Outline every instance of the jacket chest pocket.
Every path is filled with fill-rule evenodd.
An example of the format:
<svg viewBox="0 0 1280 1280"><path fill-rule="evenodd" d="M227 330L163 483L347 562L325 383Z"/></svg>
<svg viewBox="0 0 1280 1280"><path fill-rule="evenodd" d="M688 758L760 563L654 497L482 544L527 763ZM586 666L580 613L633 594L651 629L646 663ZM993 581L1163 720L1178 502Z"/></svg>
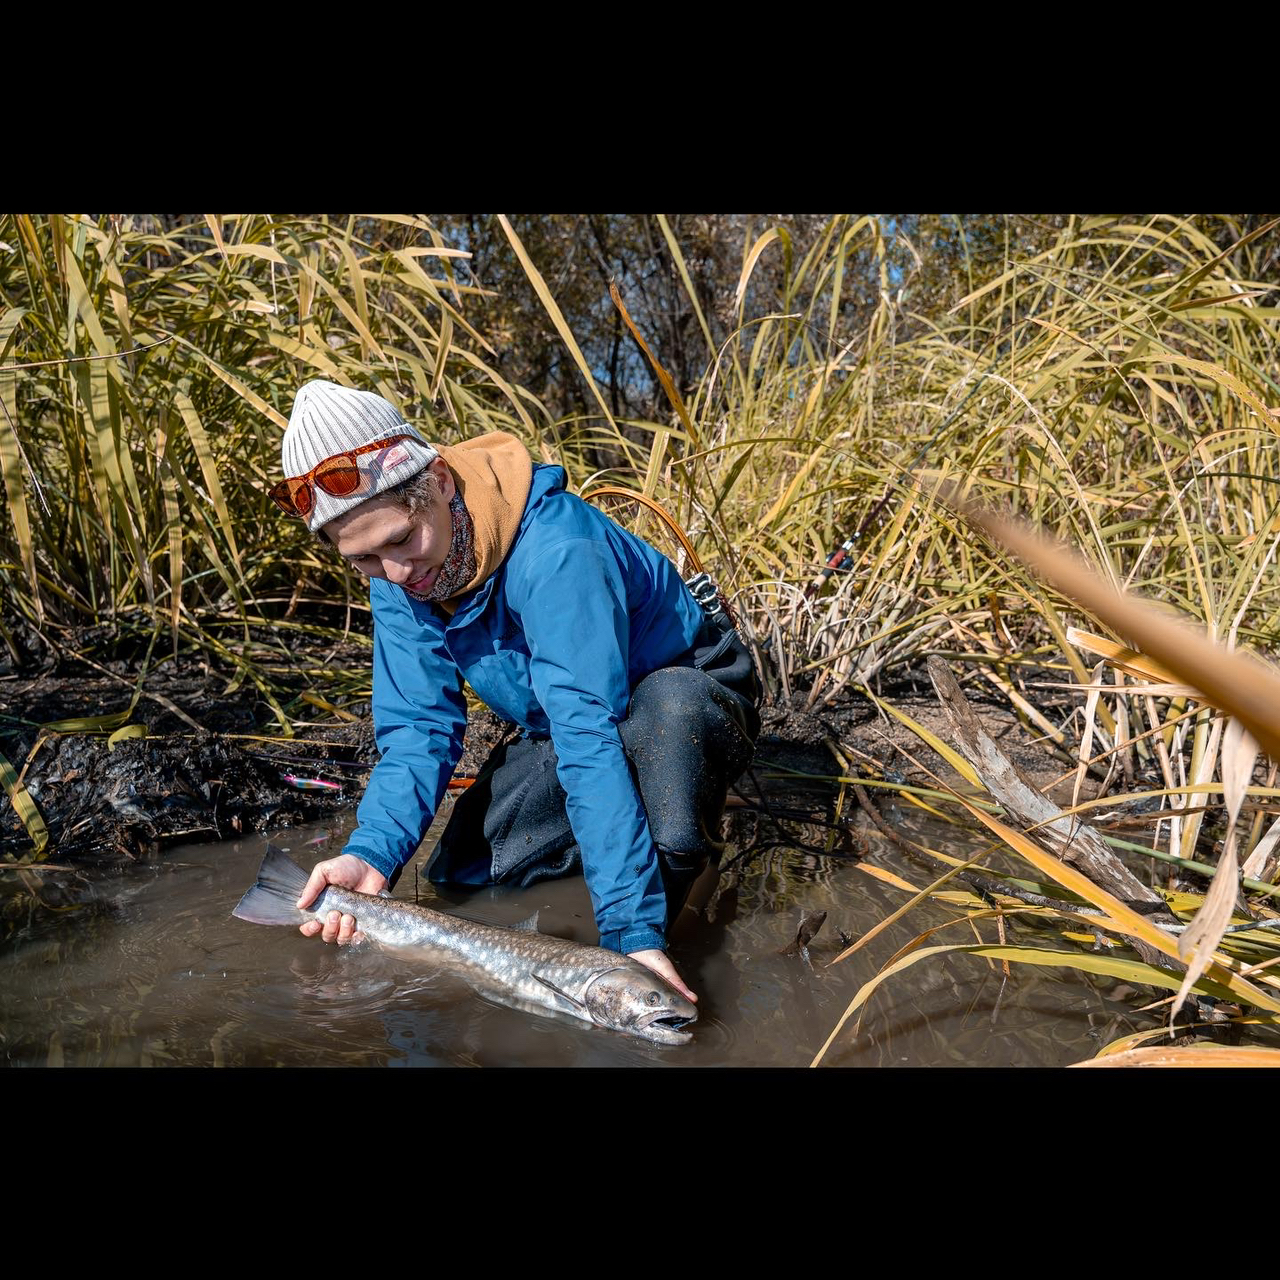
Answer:
<svg viewBox="0 0 1280 1280"><path fill-rule="evenodd" d="M518 651L500 649L480 656L467 666L464 673L476 694L495 712L525 727L537 727L537 722L545 718L535 699L529 677L529 656Z"/></svg>

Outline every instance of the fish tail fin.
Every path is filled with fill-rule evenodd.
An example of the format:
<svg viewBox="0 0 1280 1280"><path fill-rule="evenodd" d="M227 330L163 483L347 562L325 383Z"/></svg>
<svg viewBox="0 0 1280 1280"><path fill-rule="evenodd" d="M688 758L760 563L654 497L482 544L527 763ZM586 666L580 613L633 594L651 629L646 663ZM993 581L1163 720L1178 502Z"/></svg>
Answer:
<svg viewBox="0 0 1280 1280"><path fill-rule="evenodd" d="M248 890L231 914L235 917L254 923L270 925L294 925L302 923L312 917L295 905L310 877L278 847L269 843L255 885Z"/></svg>

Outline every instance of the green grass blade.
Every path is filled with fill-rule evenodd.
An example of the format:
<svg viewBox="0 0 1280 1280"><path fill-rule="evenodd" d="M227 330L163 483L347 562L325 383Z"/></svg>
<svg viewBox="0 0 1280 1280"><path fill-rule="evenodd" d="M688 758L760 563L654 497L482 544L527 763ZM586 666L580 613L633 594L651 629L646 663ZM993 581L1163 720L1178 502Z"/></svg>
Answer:
<svg viewBox="0 0 1280 1280"><path fill-rule="evenodd" d="M36 858L40 860L49 844L49 834L38 808L6 757L0 754L0 783L32 840Z"/></svg>

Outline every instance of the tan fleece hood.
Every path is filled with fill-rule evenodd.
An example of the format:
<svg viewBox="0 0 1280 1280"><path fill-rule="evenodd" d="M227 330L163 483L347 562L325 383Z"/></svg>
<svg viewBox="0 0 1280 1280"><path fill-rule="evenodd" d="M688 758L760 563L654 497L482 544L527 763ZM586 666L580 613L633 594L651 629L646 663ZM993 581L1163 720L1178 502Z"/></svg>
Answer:
<svg viewBox="0 0 1280 1280"><path fill-rule="evenodd" d="M449 468L474 524L475 549L477 572L473 579L441 605L451 616L456 609L458 598L481 584L499 568L514 542L524 512L532 481L532 460L526 446L508 432L491 432L455 445L436 445L438 452Z"/></svg>

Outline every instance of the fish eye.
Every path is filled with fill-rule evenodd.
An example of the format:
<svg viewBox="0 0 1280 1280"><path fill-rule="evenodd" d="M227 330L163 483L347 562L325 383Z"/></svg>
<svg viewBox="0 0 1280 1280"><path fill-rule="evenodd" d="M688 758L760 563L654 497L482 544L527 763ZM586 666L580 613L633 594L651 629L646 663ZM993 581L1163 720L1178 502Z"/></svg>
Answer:
<svg viewBox="0 0 1280 1280"><path fill-rule="evenodd" d="M652 1006L657 1005L661 1002L661 995L656 991L651 991L647 997L648 1004Z"/></svg>

